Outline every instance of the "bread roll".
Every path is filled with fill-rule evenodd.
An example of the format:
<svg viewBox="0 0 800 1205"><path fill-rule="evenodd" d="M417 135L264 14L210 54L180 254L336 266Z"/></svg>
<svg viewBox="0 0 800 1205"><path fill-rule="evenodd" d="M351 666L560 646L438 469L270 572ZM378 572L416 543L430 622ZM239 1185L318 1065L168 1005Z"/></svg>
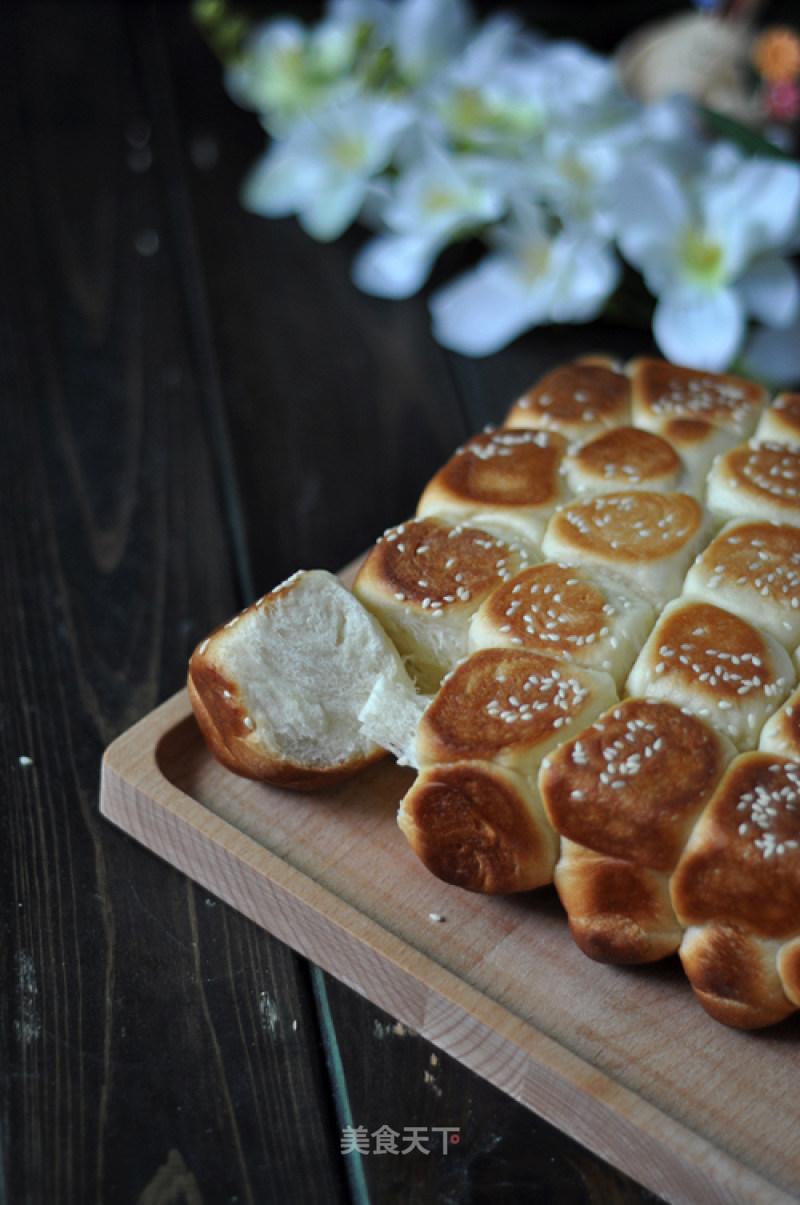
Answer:
<svg viewBox="0 0 800 1205"><path fill-rule="evenodd" d="M629 675L625 690L630 695L666 699L705 719L741 750L755 748L761 727L769 715L779 707L795 685L795 672L790 656L778 642L743 619L711 603L683 598L674 601L663 610Z"/></svg>
<svg viewBox="0 0 800 1205"><path fill-rule="evenodd" d="M800 762L800 689L793 692L781 707L768 718L761 731L758 744L759 750L790 758Z"/></svg>
<svg viewBox="0 0 800 1205"><path fill-rule="evenodd" d="M762 412L755 433L755 439L759 442L785 443L796 447L800 446L800 393L780 393Z"/></svg>
<svg viewBox="0 0 800 1205"><path fill-rule="evenodd" d="M539 546L546 522L565 495L564 481L558 469L567 446L565 438L556 432L540 430L513 430L502 428L481 433L469 440L435 475L422 493L417 509L417 516L436 516L451 524L468 522L472 526L486 529L512 539L521 540L535 549Z"/></svg>
<svg viewBox="0 0 800 1205"><path fill-rule="evenodd" d="M655 620L655 612L648 602L620 588L593 579L585 570L551 561L526 569L493 592L478 610L471 621L468 640L470 652L488 647L520 647L539 651L553 657L610 673L619 691Z"/></svg>
<svg viewBox="0 0 800 1205"><path fill-rule="evenodd" d="M657 358L640 357L632 361L627 367L631 382L631 398L633 421L636 426L661 434L671 420L687 420L708 423L729 433L739 443L754 432L761 410L769 397L766 390L754 382L729 374L719 374L679 366Z"/></svg>
<svg viewBox="0 0 800 1205"><path fill-rule="evenodd" d="M363 735L357 715L378 681L392 679L412 689L399 655L379 625L335 576L321 570L300 572L217 629L196 648L189 663L188 690L197 721L210 750L221 763L237 774L287 787L308 790L340 782L384 755L384 750Z"/></svg>
<svg viewBox="0 0 800 1205"><path fill-rule="evenodd" d="M738 756L729 766L695 828L673 876L671 890L675 913L688 930L679 953L691 983L708 1012L726 1024L744 1027L772 1024L797 1008L797 943L800 927L800 763L768 753L754 752ZM781 945L788 942L791 948L781 957Z"/></svg>
<svg viewBox="0 0 800 1205"><path fill-rule="evenodd" d="M760 627L791 651L800 646L800 527L763 520L739 520L731 520L711 542L690 567L683 586L683 595L715 603Z"/></svg>
<svg viewBox="0 0 800 1205"><path fill-rule="evenodd" d="M486 649L472 654L450 674L420 720L416 738L416 762L420 768L470 760L489 761L534 778L544 756L577 729L581 728L616 701L616 692L610 675L573 665L561 664L540 653L521 649Z"/></svg>
<svg viewBox="0 0 800 1205"><path fill-rule="evenodd" d="M660 434L675 450L680 457L683 465L683 474L681 489L703 501L706 495L708 472L716 456L739 444L738 432L705 421L684 419L669 419L661 427Z"/></svg>
<svg viewBox="0 0 800 1205"><path fill-rule="evenodd" d="M399 650L421 693L435 693L443 676L467 654L469 622L477 609L493 590L529 564L526 552L475 528L449 525L433 517L410 520L386 532L370 551L356 577L353 594L377 618Z"/></svg>
<svg viewBox="0 0 800 1205"><path fill-rule="evenodd" d="M711 520L695 498L683 493L660 494L654 491L620 491L568 503L558 509L548 525L542 544L544 558L582 566L589 571L611 576L657 607L679 594L687 568L711 535Z"/></svg>
<svg viewBox="0 0 800 1205"><path fill-rule="evenodd" d="M401 803L397 822L422 861L439 877L475 891L495 892L524 890L551 881L558 843L543 813L536 783L538 768L545 754L573 731L582 727L617 699L610 676L578 667L566 667L539 653L513 649L491 649L475 653L453 671L425 711L417 727L415 760L421 772Z"/></svg>
<svg viewBox="0 0 800 1205"><path fill-rule="evenodd" d="M628 422L630 414L630 384L627 376L589 358L586 362L576 362L559 367L549 373L515 402L507 414L504 425L510 427L529 427L561 432L570 440L585 440L602 431Z"/></svg>
<svg viewBox="0 0 800 1205"><path fill-rule="evenodd" d="M422 862L436 878L471 891L488 894L507 894L531 890L551 882L558 849L557 838L543 816L537 792L528 778L490 763L471 761L430 767L422 771L401 802L397 824Z"/></svg>
<svg viewBox="0 0 800 1205"><path fill-rule="evenodd" d="M719 518L728 519L739 517L758 518L800 526L800 447L776 443L760 443L753 441L738 446L716 458L709 473L706 496L708 505Z"/></svg>
<svg viewBox="0 0 800 1205"><path fill-rule="evenodd" d="M682 488L683 464L673 446L659 435L630 426L622 426L603 432L584 442L570 446L563 460L562 470L569 489L575 496L626 490L644 489L670 491Z"/></svg>
<svg viewBox="0 0 800 1205"><path fill-rule="evenodd" d="M576 942L589 957L606 962L646 962L665 957L678 949L683 931L670 902L669 877L678 862L696 820L735 751L731 743L699 719L670 703L632 697L613 707L582 732L570 738L542 762L538 785L547 817L563 840L554 880Z"/></svg>

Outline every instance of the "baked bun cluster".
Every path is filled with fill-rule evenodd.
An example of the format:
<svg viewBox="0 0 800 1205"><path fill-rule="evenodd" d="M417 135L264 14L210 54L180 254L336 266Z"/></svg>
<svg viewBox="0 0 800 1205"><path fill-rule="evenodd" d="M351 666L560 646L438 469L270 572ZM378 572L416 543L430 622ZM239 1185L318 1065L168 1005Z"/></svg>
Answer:
<svg viewBox="0 0 800 1205"><path fill-rule="evenodd" d="M468 439L426 484L414 515L385 533L368 552L349 592L329 575L299 574L210 636L193 654L188 682L197 717L212 752L234 771L303 790L355 773L388 750L417 772L399 807L398 824L423 865L446 882L486 894L523 892L554 882L578 947L595 960L638 964L677 955L703 1008L725 1024L749 1028L772 1024L800 1007L800 394L770 395L754 382L641 357L623 366L605 356L587 356L551 371L511 405L502 425Z"/></svg>

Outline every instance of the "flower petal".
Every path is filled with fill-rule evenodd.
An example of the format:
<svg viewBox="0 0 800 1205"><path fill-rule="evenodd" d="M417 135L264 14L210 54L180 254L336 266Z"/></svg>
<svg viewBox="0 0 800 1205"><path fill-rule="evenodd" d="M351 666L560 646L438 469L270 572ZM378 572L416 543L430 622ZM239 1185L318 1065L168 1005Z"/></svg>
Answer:
<svg viewBox="0 0 800 1205"><path fill-rule="evenodd" d="M800 321L796 321L789 329L780 330L758 327L748 343L742 356L742 368L748 375L782 389L800 388Z"/></svg>
<svg viewBox="0 0 800 1205"><path fill-rule="evenodd" d="M374 238L361 249L353 263L352 276L355 284L366 293L387 298L402 298L411 296L423 285L429 274L434 260L440 249L440 242L423 236L387 234Z"/></svg>
<svg viewBox="0 0 800 1205"><path fill-rule="evenodd" d="M300 210L298 220L303 229L318 241L325 242L338 238L358 216L365 196L365 181L357 176L350 177L340 175L329 177L322 188L316 189Z"/></svg>
<svg viewBox="0 0 800 1205"><path fill-rule="evenodd" d="M653 319L653 332L657 343L667 359L686 366L709 371L724 371L730 364L741 343L745 327L743 307L736 293L730 289L719 289L711 292L697 290L684 286L667 290L661 297L656 307Z"/></svg>
<svg viewBox="0 0 800 1205"><path fill-rule="evenodd" d="M505 346L521 333L545 319L547 314L548 289L531 292L500 256L489 256L473 271L466 273L438 291L430 300L434 336L442 345L465 355L480 356L492 354Z"/></svg>
<svg viewBox="0 0 800 1205"><path fill-rule="evenodd" d="M737 283L737 288L749 313L758 320L772 327L786 328L796 320L800 307L800 278L795 268L787 260L765 256L754 262Z"/></svg>

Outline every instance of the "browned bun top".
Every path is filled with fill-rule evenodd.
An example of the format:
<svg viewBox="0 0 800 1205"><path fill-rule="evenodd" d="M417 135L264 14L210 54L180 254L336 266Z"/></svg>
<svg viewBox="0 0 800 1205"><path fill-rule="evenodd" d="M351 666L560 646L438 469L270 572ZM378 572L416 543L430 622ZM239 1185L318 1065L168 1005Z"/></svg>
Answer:
<svg viewBox="0 0 800 1205"><path fill-rule="evenodd" d="M626 376L602 364L592 363L574 363L559 367L548 373L533 387L514 403L507 417L507 425L549 428L577 433L583 428L596 426L611 427L627 420L629 415L630 383Z"/></svg>
<svg viewBox="0 0 800 1205"><path fill-rule="evenodd" d="M741 520L730 523L720 532L697 559L696 567L708 575L708 588L735 586L754 591L791 609L800 607L800 527L764 520Z"/></svg>
<svg viewBox="0 0 800 1205"><path fill-rule="evenodd" d="M643 482L672 478L681 471L682 463L675 450L667 440L652 432L629 426L621 426L598 435L570 453L569 461L585 473L601 481L614 482L620 487L633 486Z"/></svg>
<svg viewBox="0 0 800 1205"><path fill-rule="evenodd" d="M507 893L533 889L550 881L557 856L557 839L542 818L540 823L523 777L490 764L469 762L434 767L421 773L401 803L397 823L423 863L437 878L465 889L483 893Z"/></svg>
<svg viewBox="0 0 800 1205"><path fill-rule="evenodd" d="M484 650L474 653L455 669L424 713L417 732L417 748L420 764L475 759L489 760L506 750L535 748L581 713L592 692L592 673L557 661L553 658L531 650L502 648Z"/></svg>
<svg viewBox="0 0 800 1205"><path fill-rule="evenodd" d="M632 697L613 708L574 738L567 741L545 760L539 776L540 791L550 821L561 836L598 852L666 873L675 866L695 819L709 797L729 759L730 747L704 722L671 703Z"/></svg>
<svg viewBox="0 0 800 1205"><path fill-rule="evenodd" d="M541 506L556 501L560 495L558 470L567 442L558 432L528 429L500 429L479 434L470 439L434 476L420 499L419 509L423 510L427 501L434 496L440 505L449 500L515 508Z"/></svg>
<svg viewBox="0 0 800 1205"><path fill-rule="evenodd" d="M648 656L654 677L667 674L677 690L682 686L690 687L696 696L709 695L718 705L721 700L741 708L749 696L779 695L778 688L789 684L775 678L775 657L758 628L725 609L703 601L685 600L671 605L663 614L653 634L659 638Z"/></svg>
<svg viewBox="0 0 800 1205"><path fill-rule="evenodd" d="M800 933L800 764L762 751L740 755L731 763L695 830L673 878L673 901L680 920L687 925L717 922L737 926L759 937L776 939L789 937Z"/></svg>
<svg viewBox="0 0 800 1205"><path fill-rule="evenodd" d="M434 517L410 520L386 532L370 551L359 574L367 577L373 587L378 586L391 598L427 609L437 610L445 604L458 606L459 601L474 607L474 600L512 576L527 563L525 557L503 541L482 531L464 526L451 526Z"/></svg>
<svg viewBox="0 0 800 1205"><path fill-rule="evenodd" d="M659 359L641 358L630 366L634 416L645 425L651 425L647 420L661 422L676 419L704 421L746 433L755 426L759 410L767 398L766 391L756 383L728 374L719 374L678 366Z"/></svg>
<svg viewBox="0 0 800 1205"><path fill-rule="evenodd" d="M682 548L702 527L705 514L696 499L684 493L661 493L654 491L616 491L586 500L569 502L556 512L549 524L548 533L586 555L598 556L610 562L629 562L658 561Z"/></svg>
<svg viewBox="0 0 800 1205"><path fill-rule="evenodd" d="M800 509L800 449L778 443L764 442L738 446L723 455L715 471L721 472L727 485L735 489L739 489L756 500L764 500L780 506L785 505L794 510Z"/></svg>
<svg viewBox="0 0 800 1205"><path fill-rule="evenodd" d="M794 432L800 439L800 393L786 392L776 397L771 408L775 415L780 417L781 424L789 431Z"/></svg>
<svg viewBox="0 0 800 1205"><path fill-rule="evenodd" d="M552 656L579 657L580 649L609 634L609 613L614 610L599 587L573 567L551 561L547 561L525 570L493 592L484 604L481 614L485 622L508 635L509 641L516 639L522 647L539 650Z"/></svg>

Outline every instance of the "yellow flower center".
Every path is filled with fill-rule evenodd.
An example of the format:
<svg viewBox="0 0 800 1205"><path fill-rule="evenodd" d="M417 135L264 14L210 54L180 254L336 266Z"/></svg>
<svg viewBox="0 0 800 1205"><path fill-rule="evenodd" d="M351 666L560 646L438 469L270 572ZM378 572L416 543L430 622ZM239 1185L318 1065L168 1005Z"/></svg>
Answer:
<svg viewBox="0 0 800 1205"><path fill-rule="evenodd" d="M723 248L702 230L691 226L685 231L680 247L682 263L689 276L697 283L712 284L718 283L722 275L723 263Z"/></svg>

